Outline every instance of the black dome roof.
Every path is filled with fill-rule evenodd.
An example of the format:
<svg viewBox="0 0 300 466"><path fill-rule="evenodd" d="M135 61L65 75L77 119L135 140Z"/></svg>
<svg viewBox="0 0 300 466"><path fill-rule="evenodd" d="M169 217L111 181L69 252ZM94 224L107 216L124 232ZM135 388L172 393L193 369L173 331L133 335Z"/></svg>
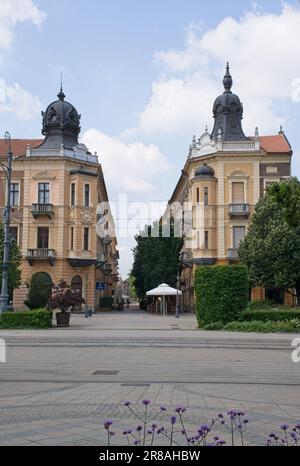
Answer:
<svg viewBox="0 0 300 466"><path fill-rule="evenodd" d="M217 97L213 106L213 115L215 122L211 137L216 140L218 139L218 135L222 140L235 141L247 139L243 131L241 121L243 117L243 106L238 96L232 93L231 88L233 83L229 68L229 64L227 63L225 75L223 81L224 89L224 93Z"/></svg>
<svg viewBox="0 0 300 466"><path fill-rule="evenodd" d="M57 96L59 99L49 104L45 112L42 112L43 119L42 132L46 137L44 142L42 145L47 148L57 148L62 145L66 148L72 149L74 146L78 144L78 136L80 132L80 116L74 106L70 103L64 100L65 96L61 88Z"/></svg>
<svg viewBox="0 0 300 466"><path fill-rule="evenodd" d="M195 171L195 177L213 177L214 175L214 169L205 163L202 166L198 167Z"/></svg>

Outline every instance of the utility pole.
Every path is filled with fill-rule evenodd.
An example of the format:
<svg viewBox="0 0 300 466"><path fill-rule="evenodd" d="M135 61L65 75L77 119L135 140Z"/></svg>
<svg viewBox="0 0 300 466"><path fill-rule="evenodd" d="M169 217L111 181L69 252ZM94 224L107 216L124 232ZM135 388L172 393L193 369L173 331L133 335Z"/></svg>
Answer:
<svg viewBox="0 0 300 466"><path fill-rule="evenodd" d="M10 221L11 201L10 197L11 193L11 183L12 161L13 156L12 152L11 143L11 137L8 131L5 134L5 140L8 146L8 156L7 165L1 164L6 176L7 180L7 184L6 205L4 215L4 237L2 277L2 283L0 299L0 314L7 310L9 296L8 291L8 282L9 264L10 242Z"/></svg>

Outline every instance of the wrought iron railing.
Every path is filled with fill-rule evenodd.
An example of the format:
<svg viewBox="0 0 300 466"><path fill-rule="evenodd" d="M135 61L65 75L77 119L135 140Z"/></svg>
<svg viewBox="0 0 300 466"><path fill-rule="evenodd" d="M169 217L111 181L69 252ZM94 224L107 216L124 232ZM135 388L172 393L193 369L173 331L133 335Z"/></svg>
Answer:
<svg viewBox="0 0 300 466"><path fill-rule="evenodd" d="M233 203L229 204L229 213L230 215L235 216L242 215L249 216L250 212L250 207L248 203Z"/></svg>

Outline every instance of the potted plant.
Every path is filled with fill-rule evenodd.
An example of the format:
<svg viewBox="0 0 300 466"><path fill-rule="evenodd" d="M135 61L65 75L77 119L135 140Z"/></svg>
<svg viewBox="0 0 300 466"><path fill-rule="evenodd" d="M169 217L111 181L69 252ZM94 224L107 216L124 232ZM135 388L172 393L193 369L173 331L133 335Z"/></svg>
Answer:
<svg viewBox="0 0 300 466"><path fill-rule="evenodd" d="M84 301L82 297L80 292L72 292L69 285L63 280L60 280L57 285L53 285L53 289L52 294L50 300L50 306L52 310L58 308L61 312L56 313L56 319L58 327L68 327L70 319L70 308L81 305Z"/></svg>

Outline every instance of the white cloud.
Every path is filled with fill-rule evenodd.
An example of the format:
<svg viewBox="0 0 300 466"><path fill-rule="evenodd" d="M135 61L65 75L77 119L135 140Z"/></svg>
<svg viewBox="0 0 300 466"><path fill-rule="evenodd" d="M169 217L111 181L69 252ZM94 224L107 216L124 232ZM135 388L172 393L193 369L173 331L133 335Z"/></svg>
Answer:
<svg viewBox="0 0 300 466"><path fill-rule="evenodd" d="M5 81L1 79L1 87L4 90L1 94L0 112L13 112L18 119L24 120L28 120L33 118L40 113L41 107L42 109L42 104L38 97L34 96L28 91L24 89L18 84L16 83L10 86L6 85Z"/></svg>
<svg viewBox="0 0 300 466"><path fill-rule="evenodd" d="M147 146L140 142L136 142L127 144L117 138L111 137L103 133L96 129L88 129L82 136L82 141L93 151L97 151L99 156L99 160L102 164L106 179L110 186L120 192L150 193L156 190L155 181L155 177L165 171L170 167L165 157L160 151L157 146L151 144Z"/></svg>
<svg viewBox="0 0 300 466"><path fill-rule="evenodd" d="M255 126L259 126L261 133L275 133L281 123L287 124L290 118L289 111L293 96L295 79L300 78L300 37L298 33L300 21L300 7L283 4L281 12L277 14L261 12L256 8L251 12L246 13L239 19L228 17L223 19L215 28L204 30L204 25L191 25L187 32L185 49L162 51L155 55L156 61L162 65L162 72L166 75L153 82L152 95L149 102L139 116L137 132L149 134L161 133L192 132L203 129L206 123L213 124L211 110L214 99L222 90L222 79L225 69L225 63L229 59L234 82L233 89L240 97L244 105L244 128L247 134L253 134Z"/></svg>
<svg viewBox="0 0 300 466"><path fill-rule="evenodd" d="M26 21L30 21L34 24L39 27L45 18L45 13L38 9L32 0L0 0L0 49L8 49L12 45L14 38L14 27L19 23Z"/></svg>

